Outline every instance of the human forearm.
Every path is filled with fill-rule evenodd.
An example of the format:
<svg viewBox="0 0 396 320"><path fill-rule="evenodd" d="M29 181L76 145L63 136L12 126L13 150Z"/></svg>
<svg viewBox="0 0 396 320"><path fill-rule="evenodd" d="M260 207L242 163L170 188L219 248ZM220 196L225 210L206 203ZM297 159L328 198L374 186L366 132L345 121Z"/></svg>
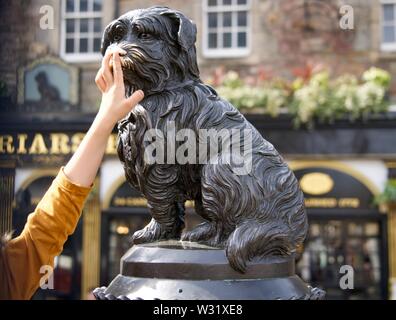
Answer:
<svg viewBox="0 0 396 320"><path fill-rule="evenodd" d="M64 171L67 177L76 184L87 187L91 186L95 178L103 157L109 137L115 124L114 122L107 123L104 121L102 116L98 114L77 150L65 167Z"/></svg>

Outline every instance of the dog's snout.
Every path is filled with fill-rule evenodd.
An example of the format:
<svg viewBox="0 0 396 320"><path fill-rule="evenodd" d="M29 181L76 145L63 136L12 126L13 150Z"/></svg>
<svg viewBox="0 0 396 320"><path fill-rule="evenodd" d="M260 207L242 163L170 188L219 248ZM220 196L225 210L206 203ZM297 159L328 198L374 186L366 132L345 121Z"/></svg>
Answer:
<svg viewBox="0 0 396 320"><path fill-rule="evenodd" d="M126 56L127 55L127 51L121 46L116 43L112 43L106 50L106 51L111 50L113 52L118 52L120 57Z"/></svg>

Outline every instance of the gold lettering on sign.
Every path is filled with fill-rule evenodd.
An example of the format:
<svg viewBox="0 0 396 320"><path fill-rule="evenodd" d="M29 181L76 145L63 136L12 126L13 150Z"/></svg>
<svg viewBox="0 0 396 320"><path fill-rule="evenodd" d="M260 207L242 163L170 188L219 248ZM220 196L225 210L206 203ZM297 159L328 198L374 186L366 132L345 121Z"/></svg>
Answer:
<svg viewBox="0 0 396 320"><path fill-rule="evenodd" d="M321 208L358 208L360 205L360 200L357 198L338 198L340 199L332 198L306 198L305 201L305 206L309 208L314 208L312 207Z"/></svg>
<svg viewBox="0 0 396 320"><path fill-rule="evenodd" d="M47 154L48 152L48 150L45 144L44 138L43 138L42 134L38 134L40 133L36 134L35 135L32 144L29 150L29 154Z"/></svg>
<svg viewBox="0 0 396 320"><path fill-rule="evenodd" d="M335 198L306 198L305 201L305 206L308 207L314 207L329 208L333 208L337 207L337 199Z"/></svg>
<svg viewBox="0 0 396 320"><path fill-rule="evenodd" d="M71 139L72 144L71 151L73 153L75 153L78 147L82 141L85 135L84 133L77 133L73 135Z"/></svg>
<svg viewBox="0 0 396 320"><path fill-rule="evenodd" d="M10 135L3 135L1 136L0 137L0 153L5 153L12 154L14 151L13 141L13 137Z"/></svg>
<svg viewBox="0 0 396 320"><path fill-rule="evenodd" d="M124 207L122 206L135 207L144 207L147 205L147 201L145 198L141 197L137 198L131 197L115 197L114 201L114 205Z"/></svg>
<svg viewBox="0 0 396 320"><path fill-rule="evenodd" d="M360 200L357 198L340 198L338 202L338 206L342 208L358 208L360 204Z"/></svg>
<svg viewBox="0 0 396 320"><path fill-rule="evenodd" d="M0 135L0 154L12 154L14 153L22 155L41 155L45 154L58 155L67 155L75 153L82 141L86 133L77 132L72 135L65 133L38 133L31 135L24 133L18 133L15 138L11 135ZM117 134L111 134L106 145L106 155L117 155ZM46 145L46 140L48 137L50 145ZM30 144L28 142L32 140Z"/></svg>
<svg viewBox="0 0 396 320"><path fill-rule="evenodd" d="M26 145L26 141L28 137L28 135L26 134L18 134L17 137L18 137L18 141L19 145L17 150L17 154L26 154L27 152Z"/></svg>
<svg viewBox="0 0 396 320"><path fill-rule="evenodd" d="M53 133L50 135L51 143L51 148L50 153L53 154L68 154L70 153L69 140L69 136L63 133Z"/></svg>

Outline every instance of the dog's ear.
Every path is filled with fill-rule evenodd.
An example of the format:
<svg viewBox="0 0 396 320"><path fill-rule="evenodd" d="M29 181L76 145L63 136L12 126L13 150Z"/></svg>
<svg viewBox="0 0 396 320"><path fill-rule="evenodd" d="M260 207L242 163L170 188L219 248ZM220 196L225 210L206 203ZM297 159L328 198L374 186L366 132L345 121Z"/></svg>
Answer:
<svg viewBox="0 0 396 320"><path fill-rule="evenodd" d="M103 57L105 53L107 48L110 44L110 40L108 34L116 20L115 20L108 24L103 33L101 44L100 53L101 51L101 53Z"/></svg>
<svg viewBox="0 0 396 320"><path fill-rule="evenodd" d="M160 14L175 20L178 26L177 40L182 49L188 52L191 47L195 45L196 39L197 29L195 24L183 14L181 12L174 10L168 9Z"/></svg>

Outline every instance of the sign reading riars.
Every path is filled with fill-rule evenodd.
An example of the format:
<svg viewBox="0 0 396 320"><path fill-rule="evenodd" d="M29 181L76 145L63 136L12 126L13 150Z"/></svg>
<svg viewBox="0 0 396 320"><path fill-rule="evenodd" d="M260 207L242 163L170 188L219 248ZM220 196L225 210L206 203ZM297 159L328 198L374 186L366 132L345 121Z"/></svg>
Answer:
<svg viewBox="0 0 396 320"><path fill-rule="evenodd" d="M59 160L59 156L64 157L72 155L76 150L84 137L85 133L79 132L64 133L58 132L48 132L42 133L38 132L32 133L23 133L7 134L0 134L0 158L8 159L12 156L15 156L18 161L23 164L36 163L40 163L44 160L55 163ZM112 134L109 138L106 150L107 155L116 155L116 134Z"/></svg>

